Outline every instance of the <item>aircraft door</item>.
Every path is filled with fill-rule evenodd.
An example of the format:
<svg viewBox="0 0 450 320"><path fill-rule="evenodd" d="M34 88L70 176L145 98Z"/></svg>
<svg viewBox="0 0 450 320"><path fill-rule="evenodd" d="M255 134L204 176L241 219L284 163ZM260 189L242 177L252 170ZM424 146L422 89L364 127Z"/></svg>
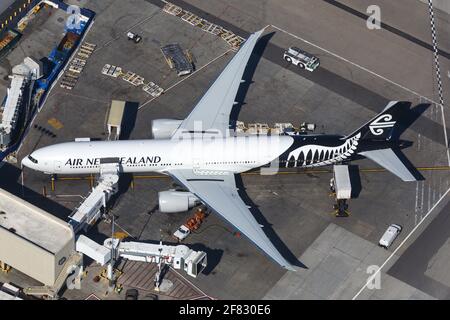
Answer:
<svg viewBox="0 0 450 320"><path fill-rule="evenodd" d="M60 161L54 161L54 170L57 171L61 171L62 165Z"/></svg>
<svg viewBox="0 0 450 320"><path fill-rule="evenodd" d="M199 169L200 167L200 159L198 158L194 158L193 161L193 168L195 169Z"/></svg>

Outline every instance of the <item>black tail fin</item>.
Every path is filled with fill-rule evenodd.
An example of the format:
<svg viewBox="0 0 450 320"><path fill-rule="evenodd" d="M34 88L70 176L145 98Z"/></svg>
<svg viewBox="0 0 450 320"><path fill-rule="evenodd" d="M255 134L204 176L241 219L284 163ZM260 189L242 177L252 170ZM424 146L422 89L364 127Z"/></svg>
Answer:
<svg viewBox="0 0 450 320"><path fill-rule="evenodd" d="M391 140L394 131L399 124L401 119L410 109L411 103L404 101L391 101L387 105L382 112L377 115L372 119L361 127L346 137L346 138L350 138L356 135L361 134L360 139L362 140L366 139L377 140Z"/></svg>
<svg viewBox="0 0 450 320"><path fill-rule="evenodd" d="M386 169L404 181L409 181L424 180L420 174L409 161L401 152L396 143L378 143L374 144L375 141L397 141L404 127L411 106L411 102L404 102L390 101L382 112L377 115L372 119L347 137L359 140L371 140L367 142L373 146L369 148L358 148L357 154L370 159Z"/></svg>

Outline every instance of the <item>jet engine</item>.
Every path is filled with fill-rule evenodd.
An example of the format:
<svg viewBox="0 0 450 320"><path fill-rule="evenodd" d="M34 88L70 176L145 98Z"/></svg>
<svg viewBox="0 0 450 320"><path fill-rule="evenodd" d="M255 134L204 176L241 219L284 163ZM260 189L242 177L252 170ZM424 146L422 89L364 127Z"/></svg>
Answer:
<svg viewBox="0 0 450 320"><path fill-rule="evenodd" d="M183 212L187 211L192 208L199 203L199 199L195 195L190 192L182 191L177 191L172 189L167 191L162 191L158 193L159 210L164 213L170 213Z"/></svg>
<svg viewBox="0 0 450 320"><path fill-rule="evenodd" d="M154 139L168 139L172 136L176 129L178 129L181 124L183 120L167 119L156 119L151 121L151 127L152 135Z"/></svg>

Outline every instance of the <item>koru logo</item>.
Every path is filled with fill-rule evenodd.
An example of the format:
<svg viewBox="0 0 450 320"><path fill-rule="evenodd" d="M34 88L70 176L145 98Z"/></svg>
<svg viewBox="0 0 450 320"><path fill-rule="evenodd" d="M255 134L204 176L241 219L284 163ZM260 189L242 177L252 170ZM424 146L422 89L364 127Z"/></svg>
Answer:
<svg viewBox="0 0 450 320"><path fill-rule="evenodd" d="M384 128L390 128L394 126L396 122L397 121L391 121L392 119L392 115L388 114L384 114L376 118L371 124L370 122L369 128L372 134L377 136L383 134L384 132Z"/></svg>

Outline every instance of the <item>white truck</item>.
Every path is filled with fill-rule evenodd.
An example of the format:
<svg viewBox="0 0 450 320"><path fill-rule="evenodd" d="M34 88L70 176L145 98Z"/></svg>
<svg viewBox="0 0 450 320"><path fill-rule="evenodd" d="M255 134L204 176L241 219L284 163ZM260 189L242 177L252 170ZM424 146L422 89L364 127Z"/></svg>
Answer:
<svg viewBox="0 0 450 320"><path fill-rule="evenodd" d="M133 40L135 43L139 43L142 39L142 37L132 32L128 32L127 35L128 40Z"/></svg>
<svg viewBox="0 0 450 320"><path fill-rule="evenodd" d="M400 225L396 224L391 224L381 238L379 242L379 246L384 247L382 248L388 249L390 245L391 245L398 235L401 232L402 228Z"/></svg>
<svg viewBox="0 0 450 320"><path fill-rule="evenodd" d="M311 72L315 70L320 64L320 59L315 56L307 52L296 47L291 47L284 51L283 57L286 61L295 65L302 69L305 69Z"/></svg>
<svg viewBox="0 0 450 320"><path fill-rule="evenodd" d="M351 198L352 191L352 187L351 183L349 170L348 165L333 165L333 179L332 181L333 185L331 186L333 190L336 194L336 199L341 200L345 199L346 200Z"/></svg>
<svg viewBox="0 0 450 320"><path fill-rule="evenodd" d="M178 241L182 241L191 233L190 229L186 226L185 225L181 225L173 234L173 235Z"/></svg>

